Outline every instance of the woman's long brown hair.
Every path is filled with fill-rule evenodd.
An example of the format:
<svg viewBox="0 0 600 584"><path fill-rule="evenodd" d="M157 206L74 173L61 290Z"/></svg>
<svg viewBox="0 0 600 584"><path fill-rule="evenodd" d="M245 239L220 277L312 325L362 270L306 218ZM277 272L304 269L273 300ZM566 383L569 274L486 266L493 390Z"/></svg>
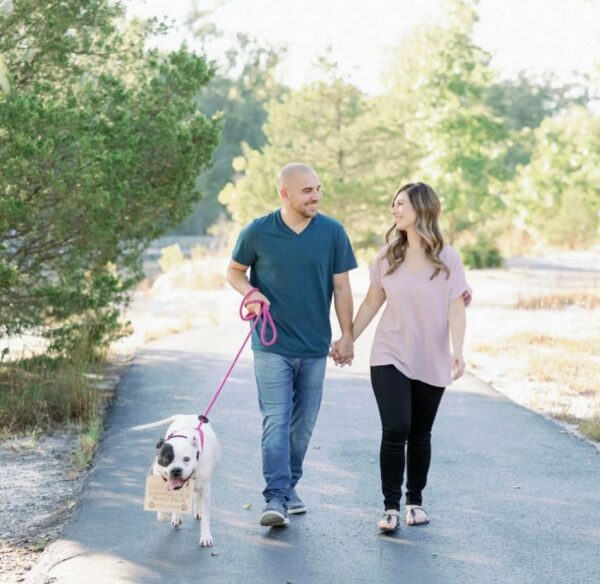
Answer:
<svg viewBox="0 0 600 584"><path fill-rule="evenodd" d="M445 271L447 280L450 274L449 269L439 257L445 242L443 234L438 223L441 206L438 196L432 187L422 182L409 183L401 187L394 196L392 200L392 207L399 193L406 192L411 204L415 211L417 216L415 224L415 229L423 239L423 246L427 257L435 267L431 279L437 276L440 271ZM397 230L395 223L386 234L386 241L388 245L386 257L390 266L386 276L392 273L404 262L408 245L407 235L405 231Z"/></svg>

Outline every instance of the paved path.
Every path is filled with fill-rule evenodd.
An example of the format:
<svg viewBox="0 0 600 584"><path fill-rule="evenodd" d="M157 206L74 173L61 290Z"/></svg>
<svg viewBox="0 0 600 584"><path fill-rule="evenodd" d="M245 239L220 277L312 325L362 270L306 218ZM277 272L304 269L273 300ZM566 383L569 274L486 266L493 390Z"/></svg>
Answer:
<svg viewBox="0 0 600 584"><path fill-rule="evenodd" d="M213 533L216 545L210 550L197 547L198 527L188 515L178 532L142 509L144 476L150 464L160 430L132 434L129 427L177 413L191 413L203 409L246 330L240 322L233 322L184 333L150 343L141 351L119 385L117 397L83 503L61 539L48 548L28 581L87 584L248 584L461 583L600 583L600 457L595 449L565 433L554 424L508 401L474 378L466 378L446 393L435 428L433 464L424 498L433 522L428 527L402 529L396 536L380 536L374 526L380 510L377 455L379 423L363 360L355 369L328 370L325 398L299 489L309 508L307 515L292 517L289 529L264 529L257 524L261 508L260 429L251 364L248 350L213 410L212 421L223 446L222 461L213 482Z"/></svg>

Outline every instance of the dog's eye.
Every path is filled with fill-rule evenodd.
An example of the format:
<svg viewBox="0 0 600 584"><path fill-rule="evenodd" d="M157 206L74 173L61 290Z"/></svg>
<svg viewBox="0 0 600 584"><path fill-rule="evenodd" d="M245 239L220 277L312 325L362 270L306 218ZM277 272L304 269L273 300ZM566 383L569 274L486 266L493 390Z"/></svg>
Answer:
<svg viewBox="0 0 600 584"><path fill-rule="evenodd" d="M184 457L184 462L186 462L186 463L190 461L190 457Z"/></svg>

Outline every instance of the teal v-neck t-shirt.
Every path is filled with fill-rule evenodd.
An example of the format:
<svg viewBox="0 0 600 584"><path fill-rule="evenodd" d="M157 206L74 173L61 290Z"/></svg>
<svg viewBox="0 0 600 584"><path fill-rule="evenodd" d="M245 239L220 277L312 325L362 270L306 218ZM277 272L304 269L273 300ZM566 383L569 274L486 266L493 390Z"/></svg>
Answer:
<svg viewBox="0 0 600 584"><path fill-rule="evenodd" d="M333 291L333 276L354 269L357 265L350 241L343 227L338 221L320 213L315 216L301 233L297 234L286 225L281 216L279 209L250 223L241 232L232 254L234 261L251 268L249 281L270 300L270 311L276 326L278 335L276 343L270 347L262 346L257 329L252 335L252 350L269 351L286 357L309 358L320 358L328 355L331 339L330 310Z"/></svg>

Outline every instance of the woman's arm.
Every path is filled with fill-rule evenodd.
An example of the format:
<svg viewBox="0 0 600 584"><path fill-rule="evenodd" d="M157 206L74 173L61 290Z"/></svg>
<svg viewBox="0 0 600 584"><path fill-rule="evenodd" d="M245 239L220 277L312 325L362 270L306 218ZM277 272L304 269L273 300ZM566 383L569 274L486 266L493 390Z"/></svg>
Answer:
<svg viewBox="0 0 600 584"><path fill-rule="evenodd" d="M449 326L452 345L452 379L455 380L462 376L464 372L465 366L463 355L463 348L466 326L466 314L463 296L461 296L451 304L449 310Z"/></svg>
<svg viewBox="0 0 600 584"><path fill-rule="evenodd" d="M384 291L370 284L367 294L358 311L353 323L352 333L354 341L356 340L373 319L387 298Z"/></svg>

